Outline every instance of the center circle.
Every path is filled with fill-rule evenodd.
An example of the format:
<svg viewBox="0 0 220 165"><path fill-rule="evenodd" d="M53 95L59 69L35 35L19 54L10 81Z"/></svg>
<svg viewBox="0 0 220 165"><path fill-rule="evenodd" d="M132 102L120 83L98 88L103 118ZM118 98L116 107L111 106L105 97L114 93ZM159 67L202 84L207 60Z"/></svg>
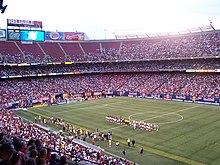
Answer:
<svg viewBox="0 0 220 165"><path fill-rule="evenodd" d="M177 119L165 122L157 122L157 124L161 125L170 124L182 121L183 120L183 116L179 114L174 112L172 113L164 114L156 112L149 112L145 113L137 113L133 114L128 117L129 120L132 120L133 115L134 116L146 114L158 114L158 116L154 116L149 118L144 119L141 121L150 121L151 119L158 118L162 118L164 116L173 115L177 116Z"/></svg>

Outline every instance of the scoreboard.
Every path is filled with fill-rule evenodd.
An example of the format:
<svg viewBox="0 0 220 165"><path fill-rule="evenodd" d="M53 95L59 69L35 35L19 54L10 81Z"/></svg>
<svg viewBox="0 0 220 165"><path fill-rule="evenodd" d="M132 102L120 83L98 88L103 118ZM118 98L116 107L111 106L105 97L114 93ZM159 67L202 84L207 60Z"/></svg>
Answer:
<svg viewBox="0 0 220 165"><path fill-rule="evenodd" d="M45 41L45 31L42 30L43 25L42 21L23 20L11 19L7 19L7 40L22 41L36 41L38 42L43 41L41 42ZM34 30L30 29L32 28L36 29Z"/></svg>
<svg viewBox="0 0 220 165"><path fill-rule="evenodd" d="M23 41L45 41L45 33L44 31L34 30L20 30L20 40Z"/></svg>

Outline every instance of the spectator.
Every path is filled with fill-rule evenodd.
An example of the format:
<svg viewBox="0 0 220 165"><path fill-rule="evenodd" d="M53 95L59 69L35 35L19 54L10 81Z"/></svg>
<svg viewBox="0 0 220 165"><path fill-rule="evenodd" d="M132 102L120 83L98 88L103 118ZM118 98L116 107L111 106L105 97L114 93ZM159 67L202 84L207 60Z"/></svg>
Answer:
<svg viewBox="0 0 220 165"><path fill-rule="evenodd" d="M36 159L37 165L40 164L41 165L42 164L46 164L47 150L46 148L41 148L39 152L37 160Z"/></svg>
<svg viewBox="0 0 220 165"><path fill-rule="evenodd" d="M14 147L17 152L16 155L19 156L18 165L22 165L25 164L25 152L24 154L25 150L25 144L18 140L19 141L15 142Z"/></svg>
<svg viewBox="0 0 220 165"><path fill-rule="evenodd" d="M38 151L35 149L34 149L30 151L30 156L27 160L26 158L26 163L25 161L26 165L36 165L36 159L38 155Z"/></svg>
<svg viewBox="0 0 220 165"><path fill-rule="evenodd" d="M58 165L59 164L59 160L57 158L57 154L51 154L51 159L50 157L49 164L52 165Z"/></svg>
<svg viewBox="0 0 220 165"><path fill-rule="evenodd" d="M7 143L3 143L0 147L0 154L1 152L0 156L0 160L1 162L4 161L6 162L4 163L9 162L10 162L11 159L15 151L12 144L8 142Z"/></svg>
<svg viewBox="0 0 220 165"><path fill-rule="evenodd" d="M20 158L19 154L16 152L14 152L12 157L11 160L11 164L14 165L24 165L24 162L22 163L19 162Z"/></svg>
<svg viewBox="0 0 220 165"><path fill-rule="evenodd" d="M59 165L68 165L67 161L65 156L61 156Z"/></svg>

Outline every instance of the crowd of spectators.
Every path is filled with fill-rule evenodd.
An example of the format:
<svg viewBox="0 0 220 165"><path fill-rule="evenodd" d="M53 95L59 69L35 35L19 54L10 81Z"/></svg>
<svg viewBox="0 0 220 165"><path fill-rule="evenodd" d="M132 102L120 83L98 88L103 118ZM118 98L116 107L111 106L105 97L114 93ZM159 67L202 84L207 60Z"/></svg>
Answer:
<svg viewBox="0 0 220 165"><path fill-rule="evenodd" d="M95 74L86 74L67 76L39 77L32 78L12 79L7 79L0 82L0 104L5 104L23 100L34 99L50 98L57 94L66 94L73 97L77 94L85 92L96 92L121 91L122 93L127 92L138 92L148 94L153 94L157 95L162 94L190 95L190 96L215 97L219 97L220 89L220 74L203 74L183 73L161 72L159 73L125 73Z"/></svg>
<svg viewBox="0 0 220 165"><path fill-rule="evenodd" d="M220 57L220 31L211 31L209 32L204 32L180 35L152 38L139 39L121 40L109 41L92 41L88 42L84 48L84 44L79 43L80 47L82 50L81 52L69 54L66 55L66 52L72 53L70 50L64 50L72 47L66 47L64 42L59 47L58 43L46 43L47 47L42 47L44 44L33 45L33 49L29 48L32 45L27 45L29 51L24 49L25 45L20 46L20 49L16 48L21 44L10 45L14 43L10 43L3 41L0 42L5 42L2 46L6 46L5 44L10 44L5 48L0 48L0 63L33 63L38 62L42 63L51 62L63 62L71 60L75 62L108 61L130 61L137 60L160 59L171 59L175 58L179 59L197 57L197 58L206 57ZM99 42L100 48L94 47L94 43L96 43ZM40 56L40 50L44 50ZM35 54L33 50L36 50L37 53ZM14 47L13 53L11 47ZM17 49L17 52L14 52L14 49ZM71 43L67 43L68 46ZM50 49L46 48L50 46ZM108 46L105 46L106 43ZM59 54L56 52L60 52Z"/></svg>
<svg viewBox="0 0 220 165"><path fill-rule="evenodd" d="M91 147L79 144L74 141L72 135L65 136L61 133L57 134L52 133L36 126L32 123L26 123L21 120L13 111L2 109L4 110L0 110L0 126L1 130L0 137L0 165L48 165L46 164L54 165L61 165L76 164L82 160L91 162L96 164L125 165L134 165L134 163L122 158L116 158L110 155L104 154L102 150L98 150ZM71 160L70 164L67 160Z"/></svg>
<svg viewBox="0 0 220 165"><path fill-rule="evenodd" d="M41 98L50 97L58 93L66 93L70 95L87 91L113 91L115 90L125 92L142 92L146 94L150 93L154 95L165 94L185 95L211 97L219 97L220 89L220 74L202 74L171 72L161 72L159 73L134 73L94 74L51 77L32 78L16 79L9 79L0 81L0 104L3 105L11 102L20 101L24 99L35 98L39 99ZM16 162L25 162L27 164L33 161L37 164L39 162L48 163L60 156L57 160L59 162L66 161L67 158L73 161L78 160L76 157L98 163L102 163L106 162L115 164L119 162L123 163L127 165L132 163L128 162L123 159L117 159L111 156L97 154L98 152L91 148L80 145L72 141L73 136L66 137L61 134L54 135L49 132L37 127L31 123L25 123L10 110L4 110L0 110L0 126L1 130L0 137L0 152L5 154L0 155L3 164L16 164ZM68 125L67 130L71 129ZM53 153L50 151L55 150Z"/></svg>
<svg viewBox="0 0 220 165"><path fill-rule="evenodd" d="M127 60L148 59L154 59L175 58L196 57L219 56L220 50L219 45L220 37L219 33L212 32L214 33L200 33L188 35L183 35L179 37L164 37L159 39L149 40L144 40L138 43L138 44L134 42L128 42L122 46L121 54L123 60Z"/></svg>
<svg viewBox="0 0 220 165"><path fill-rule="evenodd" d="M144 71L148 71L171 70L185 70L190 69L199 70L203 69L204 70L212 70L219 69L220 67L220 58L216 58L218 59L211 59L183 60L169 60L147 61L125 62L100 63L86 63L67 65L50 65L28 66L21 66L17 67L7 66L1 66L0 69L0 76L6 76L29 75L44 74L57 73L81 72L84 73L99 72L103 73L108 72L127 72Z"/></svg>
<svg viewBox="0 0 220 165"><path fill-rule="evenodd" d="M135 93L136 92L155 95L165 94L185 95L205 97L220 97L220 74L214 74L175 72L158 72L162 70L179 71L189 69L206 69L211 70L220 69L220 58L215 58L220 56L220 32L206 32L201 33L136 40L125 40L113 41L118 43L106 47L100 40L100 48L93 51L82 54L73 54L68 56L68 58L53 58L53 54L36 56L34 53L25 51L21 54L22 49L10 55L10 51L13 46L14 42L6 43L5 40L3 45L11 44L6 48L0 47L0 63L3 64L0 68L0 76L7 76L28 75L33 77L0 79L0 104L2 107L15 102L21 102L24 100L40 100L46 98L51 98L57 94L66 94L70 97L75 97L76 94L87 92L111 92L115 91ZM134 164L123 159L118 159L98 152L91 148L80 145L72 141L72 137L66 137L61 134L56 135L37 127L31 123L25 123L10 110L0 110L0 126L1 130L0 137L0 164L33 164L50 164L52 162L59 164L65 164L67 159L74 161L78 158L87 160L101 164L116 164L127 165ZM79 62L85 61L85 63L77 63L70 65L55 65L27 66L20 67L4 66L5 63L13 63L36 62L40 63L51 62L58 62L56 59L67 59ZM63 73L71 73L69 72L84 73L82 74L59 76L49 76L37 77L36 74ZM103 61L112 61L110 62L101 62ZM197 59L189 59L195 57ZM64 60L59 62L66 62Z"/></svg>

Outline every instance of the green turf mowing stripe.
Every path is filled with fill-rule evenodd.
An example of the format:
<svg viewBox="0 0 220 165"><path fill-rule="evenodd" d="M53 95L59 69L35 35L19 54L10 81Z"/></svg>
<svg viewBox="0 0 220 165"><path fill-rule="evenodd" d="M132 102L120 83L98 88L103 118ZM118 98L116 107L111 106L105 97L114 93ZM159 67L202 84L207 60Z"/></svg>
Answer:
<svg viewBox="0 0 220 165"><path fill-rule="evenodd" d="M169 153L156 149L150 147L146 147L145 145L144 149L149 152L152 153L165 157L175 160L177 160L177 161L193 165L205 165L205 164L194 160L183 157L173 154Z"/></svg>
<svg viewBox="0 0 220 165"><path fill-rule="evenodd" d="M44 118L50 119L52 117L50 117L46 115L44 115L40 113L30 110L27 111L27 112L32 114L40 116ZM71 124L76 128L78 128L87 129L85 128L80 126L73 124L75 125ZM39 109L41 108L37 108L35 109ZM33 107L32 109L34 109Z"/></svg>
<svg viewBox="0 0 220 165"><path fill-rule="evenodd" d="M139 148L143 147L145 151L161 156L174 160L184 163L192 165L207 165L203 163L202 163L198 161L197 161L187 158L173 154L160 150L150 147L146 146L142 147L144 146L140 146L137 144L136 146L140 147ZM121 143L125 145L127 145L122 142L124 141L119 140L117 140Z"/></svg>
<svg viewBox="0 0 220 165"><path fill-rule="evenodd" d="M42 117L47 118L49 119L50 117L46 115L43 115L37 112L29 110L28 112Z"/></svg>

